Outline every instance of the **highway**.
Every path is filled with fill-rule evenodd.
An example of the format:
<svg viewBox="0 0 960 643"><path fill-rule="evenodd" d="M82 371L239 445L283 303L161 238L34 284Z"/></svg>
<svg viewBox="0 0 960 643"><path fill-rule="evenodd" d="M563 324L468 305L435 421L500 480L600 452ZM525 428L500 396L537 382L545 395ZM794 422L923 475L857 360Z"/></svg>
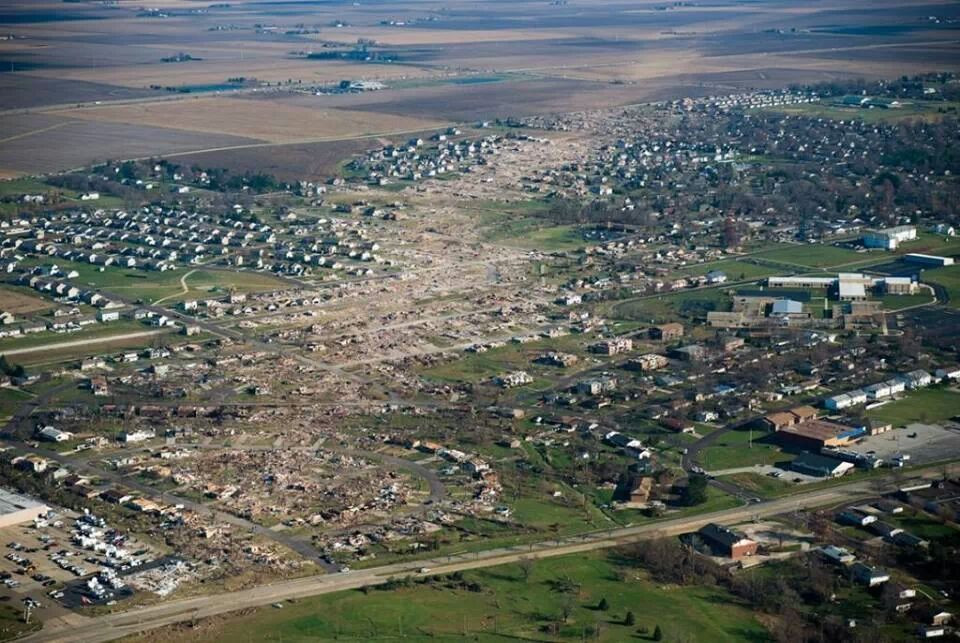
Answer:
<svg viewBox="0 0 960 643"><path fill-rule="evenodd" d="M108 641L176 623L273 603L383 583L392 577L419 574L421 569L428 569L430 575L494 566L529 558L535 559L579 553L608 548L639 540L675 535L695 530L710 522L729 524L768 517L796 510L851 501L877 495L877 479L855 481L788 497L690 517L663 520L638 526L620 528L531 544L410 562L391 564L368 569L284 581L223 595L215 595L181 599L120 613L91 618L75 617L49 624L46 628L24 639L31 641L90 643ZM927 475L936 475L935 467Z"/></svg>

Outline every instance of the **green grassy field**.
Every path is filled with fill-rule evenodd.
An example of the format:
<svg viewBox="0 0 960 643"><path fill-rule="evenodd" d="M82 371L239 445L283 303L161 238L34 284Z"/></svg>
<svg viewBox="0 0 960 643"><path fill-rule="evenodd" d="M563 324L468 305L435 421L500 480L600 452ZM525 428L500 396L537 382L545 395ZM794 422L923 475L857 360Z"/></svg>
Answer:
<svg viewBox="0 0 960 643"><path fill-rule="evenodd" d="M857 119L868 123L895 122L906 120L939 120L945 116L939 109L953 109L952 114L956 116L957 102L948 102L918 101L905 103L903 107L894 109L849 107L832 104L828 99L821 102L799 105L780 106L768 110L774 112L816 118L827 118L837 120L848 120Z"/></svg>
<svg viewBox="0 0 960 643"><path fill-rule="evenodd" d="M20 638L26 634L41 629L41 624L39 618L33 618L29 624L24 623L22 618L23 612L20 604L10 604L8 605L0 605L0 640L12 640Z"/></svg>
<svg viewBox="0 0 960 643"><path fill-rule="evenodd" d="M891 516L886 519L918 537L926 539L932 542L941 542L946 543L960 539L960 530L955 525L947 524L922 512L918 512L914 515L909 515L909 507L904 514Z"/></svg>
<svg viewBox="0 0 960 643"><path fill-rule="evenodd" d="M949 299L948 305L953 308L960 308L960 265L956 265L945 267L925 270L922 274L921 279L925 282L938 284L946 289Z"/></svg>
<svg viewBox="0 0 960 643"><path fill-rule="evenodd" d="M910 392L907 397L867 411L868 417L879 422L892 424L896 427L908 425L912 423L923 423L943 421L956 415L960 414L960 393L943 388L935 388L914 391Z"/></svg>
<svg viewBox="0 0 960 643"><path fill-rule="evenodd" d="M40 332L16 338L8 338L0 339L0 353L7 350L12 350L30 348L51 344L80 341L95 338L101 338L121 334L152 330L149 327L137 321L121 321L94 324L76 332L68 333L59 333L50 331ZM11 359L16 362L18 358L15 354Z"/></svg>
<svg viewBox="0 0 960 643"><path fill-rule="evenodd" d="M915 306L931 303L933 300L927 291L922 291L915 295L886 295L879 297L879 301L881 301L884 309L888 311L896 311L901 310Z"/></svg>
<svg viewBox="0 0 960 643"><path fill-rule="evenodd" d="M487 380L497 375L516 370L524 370L536 379L530 386L536 388L540 379L559 377L570 375L587 366L583 361L584 352L581 347L583 336L568 335L563 337L550 338L522 344L509 343L502 347L491 349L483 353L464 353L460 359L426 369L422 375L444 381L469 382L475 383ZM568 368L545 366L533 363L537 356L546 351L560 351L575 354L581 357L581 361Z"/></svg>
<svg viewBox="0 0 960 643"><path fill-rule="evenodd" d="M791 459L789 455L782 452L774 445L758 441L766 435L758 431L753 431L753 437L752 448L750 444L750 432L745 430L737 430L726 433L710 446L703 450L700 455L701 465L709 471L748 466L756 464L770 464Z"/></svg>
<svg viewBox="0 0 960 643"><path fill-rule="evenodd" d="M248 641L382 640L399 638L446 641L555 640L580 641L590 627L590 640L617 641L647 638L657 625L661 626L665 641L764 641L770 638L751 612L730 595L714 586L663 587L649 580L641 571L616 566L605 554L597 553L536 561L527 579L519 565L507 565L463 573L463 583L475 583L472 590L443 587L442 581L387 590L348 591L285 603L282 609L264 608L216 621L212 627L202 627L194 631L183 629L163 634L165 640ZM575 588L572 593L561 591L558 581L569 579ZM632 627L622 624L627 610L634 612L636 623ZM557 633L545 633L544 626L560 622ZM609 611L595 609L601 598L607 598ZM569 604L569 617L565 622L561 615L565 604Z"/></svg>
<svg viewBox="0 0 960 643"><path fill-rule="evenodd" d="M553 226L540 219L526 218L504 220L499 223L486 234L485 238L489 241L502 243L514 247L549 252L574 250L587 245L579 230L579 226L571 225L565 225Z"/></svg>
<svg viewBox="0 0 960 643"><path fill-rule="evenodd" d="M22 402L31 398L29 394L16 389L0 388L0 417L6 418L13 414Z"/></svg>
<svg viewBox="0 0 960 643"><path fill-rule="evenodd" d="M760 279L783 272L769 266L753 264L747 261L731 260L723 260L721 261L711 262L684 267L679 270L679 276L700 276L714 270L725 272L729 281L738 281Z"/></svg>
<svg viewBox="0 0 960 643"><path fill-rule="evenodd" d="M218 293L226 293L230 288L243 293L275 289L285 287L284 282L270 275L255 272L182 268L164 273L109 266L103 269L89 264L58 260L56 264L65 272L74 270L80 275L72 281L80 286L102 289L127 298L141 298L148 302L163 298L173 301L179 298L200 297ZM182 295L181 279L187 274L186 283L190 291ZM36 259L24 261L24 265L52 263Z"/></svg>
<svg viewBox="0 0 960 643"><path fill-rule="evenodd" d="M153 346L167 346L185 340L187 337L171 332L167 332L154 335L123 339L113 339L101 341L94 344L85 344L52 350L33 352L11 358L15 362L24 365L32 373L37 373L48 367L52 367L93 355L103 355L128 349L140 349ZM211 337L205 333L189 337L191 342L201 342Z"/></svg>
<svg viewBox="0 0 960 643"><path fill-rule="evenodd" d="M753 257L809 268L824 268L843 265L849 263L869 260L870 257L852 250L819 244L809 244L797 245L789 244L782 247L756 253Z"/></svg>
<svg viewBox="0 0 960 643"><path fill-rule="evenodd" d="M645 322L659 322L673 320L678 316L705 316L707 312L714 310L721 311L730 310L730 300L724 287L715 288L695 289L665 294L660 296L618 302L610 312L611 318Z"/></svg>
<svg viewBox="0 0 960 643"><path fill-rule="evenodd" d="M783 494L794 486L789 483L790 482L757 473L745 472L722 476L719 479L732 483L755 494L764 498L772 498Z"/></svg>
<svg viewBox="0 0 960 643"><path fill-rule="evenodd" d="M949 237L926 231L918 230L917 239L900 244L896 254L919 253L952 256L960 254L960 237Z"/></svg>
<svg viewBox="0 0 960 643"><path fill-rule="evenodd" d="M58 192L62 198L59 203L69 205L74 202L78 206L101 208L109 208L120 207L124 204L121 198L102 194L99 200L86 202L79 200L80 193L73 190L55 187L35 178L29 177L23 177L15 179L0 181L0 197L18 197L24 194L42 194L47 195ZM37 206L32 206L18 202L0 204L0 214L7 215L14 215L20 213L32 213Z"/></svg>

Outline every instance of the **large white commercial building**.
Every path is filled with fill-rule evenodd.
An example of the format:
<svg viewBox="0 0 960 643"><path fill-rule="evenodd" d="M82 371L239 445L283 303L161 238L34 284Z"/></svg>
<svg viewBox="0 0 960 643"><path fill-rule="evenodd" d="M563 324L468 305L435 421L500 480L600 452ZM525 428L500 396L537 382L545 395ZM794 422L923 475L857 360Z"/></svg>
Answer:
<svg viewBox="0 0 960 643"><path fill-rule="evenodd" d="M955 261L953 257L939 256L916 253L911 253L904 256L904 262L934 267L941 267L954 265Z"/></svg>
<svg viewBox="0 0 960 643"><path fill-rule="evenodd" d="M879 293L902 295L907 294L915 294L919 288L918 284L909 277L876 277L858 273L840 273L835 277L787 276L773 276L767 278L767 285L771 288L817 289L830 290L841 300L855 300L866 299L866 289L873 289Z"/></svg>
<svg viewBox="0 0 960 643"><path fill-rule="evenodd" d="M864 234L863 239L864 246L868 248L880 248L886 250L896 250L900 244L906 241L917 239L917 230L915 226L906 225L878 230L869 231Z"/></svg>

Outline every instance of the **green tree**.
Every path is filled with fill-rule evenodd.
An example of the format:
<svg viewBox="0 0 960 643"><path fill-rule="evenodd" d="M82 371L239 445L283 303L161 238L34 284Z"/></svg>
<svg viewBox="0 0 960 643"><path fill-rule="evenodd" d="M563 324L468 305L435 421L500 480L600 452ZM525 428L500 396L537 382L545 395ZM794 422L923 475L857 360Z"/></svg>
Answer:
<svg viewBox="0 0 960 643"><path fill-rule="evenodd" d="M634 612L628 611L624 619L624 625L630 627L635 625L636 619Z"/></svg>
<svg viewBox="0 0 960 643"><path fill-rule="evenodd" d="M602 611L608 611L610 606L606 598L602 597L599 602L598 605L598 609Z"/></svg>
<svg viewBox="0 0 960 643"><path fill-rule="evenodd" d="M653 637L652 637L654 641L661 641L663 638L663 634L661 628L658 623L655 628L653 633Z"/></svg>
<svg viewBox="0 0 960 643"><path fill-rule="evenodd" d="M699 475L691 475L685 488L682 495L682 501L685 506L694 506L704 503L707 499L707 480L705 476Z"/></svg>

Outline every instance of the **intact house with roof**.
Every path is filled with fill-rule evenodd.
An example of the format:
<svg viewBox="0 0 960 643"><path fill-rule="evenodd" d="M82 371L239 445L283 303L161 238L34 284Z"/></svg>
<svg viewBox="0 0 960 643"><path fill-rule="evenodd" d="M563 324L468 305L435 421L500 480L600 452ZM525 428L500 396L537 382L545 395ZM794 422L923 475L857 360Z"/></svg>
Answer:
<svg viewBox="0 0 960 643"><path fill-rule="evenodd" d="M855 561L855 557L850 551L845 548L834 545L827 545L821 549L822 555L830 561L836 564L843 565L847 565L852 563Z"/></svg>
<svg viewBox="0 0 960 643"><path fill-rule="evenodd" d="M847 509L837 514L836 519L839 523L853 526L864 527L877 521L877 517L873 515L861 512L855 509Z"/></svg>
<svg viewBox="0 0 960 643"><path fill-rule="evenodd" d="M890 581L890 574L878 568L872 567L861 562L854 562L850 569L851 575L856 581L869 587L874 587Z"/></svg>

